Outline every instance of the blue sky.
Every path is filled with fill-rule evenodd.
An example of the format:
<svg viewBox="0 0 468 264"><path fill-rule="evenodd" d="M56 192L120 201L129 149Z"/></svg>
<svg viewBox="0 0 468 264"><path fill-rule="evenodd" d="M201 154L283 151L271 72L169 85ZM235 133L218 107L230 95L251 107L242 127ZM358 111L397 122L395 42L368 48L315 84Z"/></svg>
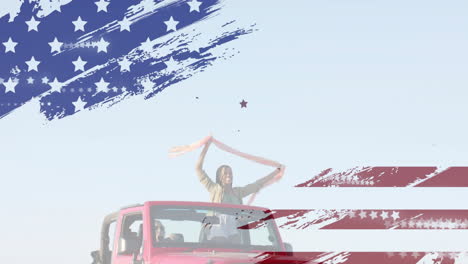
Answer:
<svg viewBox="0 0 468 264"><path fill-rule="evenodd" d="M314 195L301 194L302 199L295 199L293 185L305 181L326 167L345 168L362 165L422 166L427 165L464 165L468 156L467 123L468 18L466 1L305 1L227 0L222 15L232 17L245 24L256 23L259 31L227 45L240 51L234 58L218 63L203 73L173 86L151 99L132 98L114 107L80 113L62 120L47 122L38 113L37 104L28 104L0 121L0 158L3 162L1 201L2 215L1 239L2 259L9 263L21 263L33 261L55 263L85 263L90 260L88 252L98 247L100 222L106 214L124 205L151 200L208 200L208 194L197 181L194 168L199 151L174 159L167 158L167 150L173 146L190 143L212 133L216 138L242 151L283 162L287 167L287 173L281 182L262 191L257 197L256 204L272 207L313 208L320 206ZM206 158L206 169L212 175L219 164L232 164L236 184L245 184L269 173L271 169L224 153L212 147ZM325 196L336 201L353 198L343 194ZM37 246L24 256L24 241ZM248 107L240 109L239 101L248 100ZM63 247L58 254L52 246ZM467 192L461 192L460 196L466 198Z"/></svg>

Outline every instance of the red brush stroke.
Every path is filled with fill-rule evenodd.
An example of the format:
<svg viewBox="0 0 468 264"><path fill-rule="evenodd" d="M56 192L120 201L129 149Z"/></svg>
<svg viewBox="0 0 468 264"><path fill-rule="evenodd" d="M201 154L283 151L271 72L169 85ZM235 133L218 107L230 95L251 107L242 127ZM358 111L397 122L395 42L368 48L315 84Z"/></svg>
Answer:
<svg viewBox="0 0 468 264"><path fill-rule="evenodd" d="M390 228L399 229L437 229L441 230L448 229L468 229L468 210L353 210L353 214L331 224L323 227L320 229L386 229ZM377 213L377 217L372 217L370 216L372 212Z"/></svg>
<svg viewBox="0 0 468 264"><path fill-rule="evenodd" d="M441 172L437 176L427 180L415 186L418 187L468 187L468 167L451 167L446 170Z"/></svg>
<svg viewBox="0 0 468 264"><path fill-rule="evenodd" d="M339 172L333 173L333 169L329 168L305 182L297 185L294 187L328 187L332 186L345 187L405 187L417 181L423 181L415 186L419 187L468 187L468 167L451 167L435 175L430 175L436 172L437 167L372 167L356 168L358 167Z"/></svg>
<svg viewBox="0 0 468 264"><path fill-rule="evenodd" d="M388 228L400 229L468 229L468 210L400 210L396 209L392 210L327 210L328 214L322 218L314 219L308 219L307 213L314 212L314 210L298 209L294 210L274 210L266 217L258 221L247 224L238 228L243 229L252 229L257 228L263 225L265 221L273 218L280 222L286 222L279 225L280 228L289 229L305 229L324 222L336 219L333 223L321 227L321 229L390 229Z"/></svg>
<svg viewBox="0 0 468 264"><path fill-rule="evenodd" d="M271 264L294 263L301 264L305 263L312 264L329 264L333 263L356 264L416 264L424 258L431 260L435 264L454 264L457 255L464 252L437 252L437 255L432 252L345 252L341 253L346 256L346 260L344 262L336 260L340 259L339 254L337 254L326 257L330 252L294 252L292 256L288 256L287 254L270 252L268 253L264 253L258 256L259 260L254 263L263 264Z"/></svg>

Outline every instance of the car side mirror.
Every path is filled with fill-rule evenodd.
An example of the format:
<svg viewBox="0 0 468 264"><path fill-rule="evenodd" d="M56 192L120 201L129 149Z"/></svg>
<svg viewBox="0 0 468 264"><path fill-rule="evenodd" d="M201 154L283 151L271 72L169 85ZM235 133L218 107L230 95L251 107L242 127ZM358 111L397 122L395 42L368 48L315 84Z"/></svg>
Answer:
<svg viewBox="0 0 468 264"><path fill-rule="evenodd" d="M120 238L119 243L119 249L118 253L121 254L131 254L138 253L140 246L137 238Z"/></svg>
<svg viewBox="0 0 468 264"><path fill-rule="evenodd" d="M293 254L293 248L291 244L289 243L283 243L285 250L285 251L287 255L292 256Z"/></svg>

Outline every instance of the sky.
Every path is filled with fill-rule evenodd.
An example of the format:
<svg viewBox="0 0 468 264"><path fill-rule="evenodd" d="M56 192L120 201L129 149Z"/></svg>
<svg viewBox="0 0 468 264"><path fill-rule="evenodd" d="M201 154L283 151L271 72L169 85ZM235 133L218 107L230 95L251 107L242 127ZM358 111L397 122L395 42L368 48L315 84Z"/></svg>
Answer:
<svg viewBox="0 0 468 264"><path fill-rule="evenodd" d="M435 197L458 209L468 209L461 201L468 199L468 192L463 190L391 190L375 193L358 190L294 190L293 185L306 181L327 167L346 168L357 166L444 166L465 165L468 154L467 97L468 71L468 3L462 0L434 1L384 1L226 0L220 15L234 18L245 24L255 23L259 30L225 46L241 51L231 59L220 61L202 73L170 87L149 100L135 97L111 107L82 112L59 120L48 121L40 115L37 102L32 101L0 120L0 159L2 163L0 202L2 219L0 244L2 260L6 263L46 262L51 263L86 263L90 261L89 252L98 248L100 224L105 215L125 205L154 200L208 201L208 194L197 180L194 168L199 150L171 160L167 155L170 147L194 142L211 133L219 140L241 151L275 160L286 165L286 173L282 181L259 192L254 204L273 208L319 208L328 206L367 207L430 207ZM243 185L269 173L272 169L225 153L212 146L207 155L205 169L212 176L218 166L226 163L233 167L235 185ZM297 232L288 236L300 250L327 250L326 245L349 248L345 241L337 246L341 238L352 237L338 234L329 244L305 240L306 235ZM394 249L398 236L376 243L372 239L382 234L376 233L366 240L369 248ZM466 233L459 232L446 239L455 247ZM6 11L14 8L18 1L10 0L4 3ZM247 109L239 107L242 100L248 101ZM419 243L424 243L422 236L415 236Z"/></svg>

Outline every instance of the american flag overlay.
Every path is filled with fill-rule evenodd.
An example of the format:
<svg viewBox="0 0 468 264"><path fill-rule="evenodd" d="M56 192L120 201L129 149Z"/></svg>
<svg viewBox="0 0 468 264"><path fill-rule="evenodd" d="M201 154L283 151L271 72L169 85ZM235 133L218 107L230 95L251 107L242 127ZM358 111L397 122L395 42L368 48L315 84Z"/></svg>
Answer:
<svg viewBox="0 0 468 264"><path fill-rule="evenodd" d="M137 95L148 99L170 86L203 71L220 59L227 59L239 52L233 48L224 47L225 44L255 31L255 25L238 25L237 20L220 16L223 6L221 0L148 0L134 1L106 0L71 0L38 1L21 1L16 11L11 11L0 19L0 102L0 118L27 103L37 103L39 111L49 120L63 118L81 111L85 111L104 106L111 106L129 97Z"/></svg>
<svg viewBox="0 0 468 264"><path fill-rule="evenodd" d="M278 222L280 229L287 230L303 230L346 231L385 230L389 232L410 231L433 232L456 232L468 229L468 210L447 210L409 209L389 208L385 209L377 208L375 209L328 209L276 210L268 217L274 217ZM365 188L407 188L414 189L420 187L440 188L445 187L468 187L468 167L356 167L342 171L329 168L294 187L299 188L308 188L312 191L316 188L330 187L328 188L357 187L366 192ZM387 263L428 264L439 263L455 264L468 263L468 255L466 251L446 251L442 250L433 252L415 251L359 252L300 252L295 255L303 257L304 263L320 263L327 264L344 263L348 264L375 263ZM363 238L355 237L352 243L358 243ZM311 241L318 238L310 237ZM465 243L463 249L468 248ZM413 199L418 199L417 195Z"/></svg>

